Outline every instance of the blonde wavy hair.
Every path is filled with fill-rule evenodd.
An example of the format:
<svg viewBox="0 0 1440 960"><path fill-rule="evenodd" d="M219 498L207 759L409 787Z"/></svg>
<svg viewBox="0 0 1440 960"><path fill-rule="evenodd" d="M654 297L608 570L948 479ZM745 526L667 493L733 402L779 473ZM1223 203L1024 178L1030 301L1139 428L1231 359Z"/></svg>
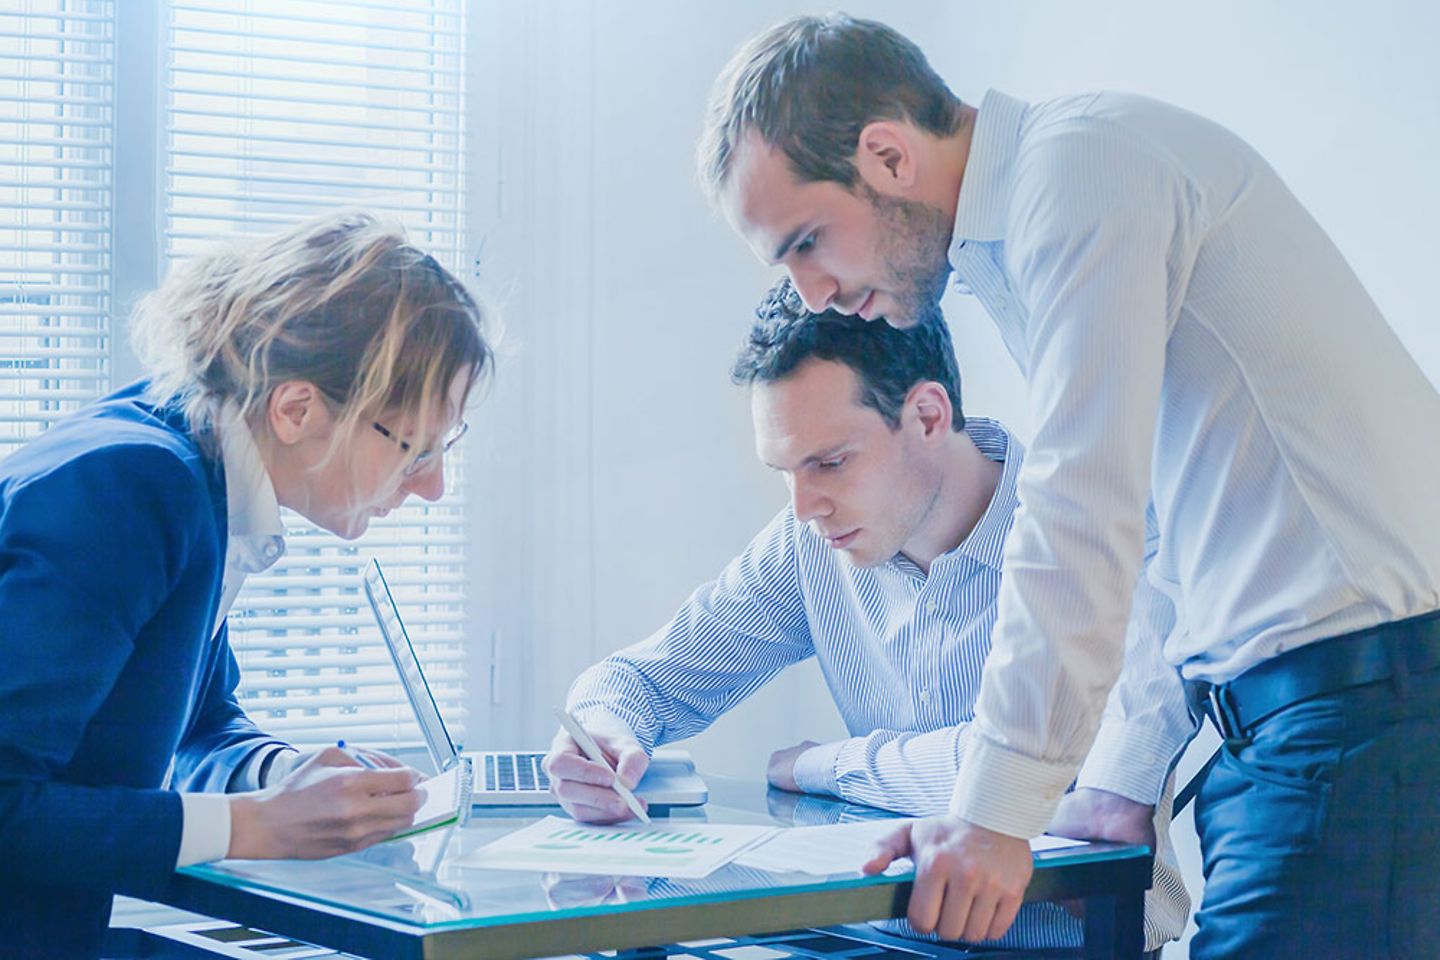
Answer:
<svg viewBox="0 0 1440 960"><path fill-rule="evenodd" d="M132 317L131 342L151 377L151 394L162 402L179 402L196 436L206 443L220 407L232 400L252 428L261 422L271 391L284 381L301 380L313 383L336 408L337 425L331 453L383 411L406 418L420 437L432 437L451 384L462 373L466 378L463 398L493 369L494 353L487 340L488 314L462 283L432 257L409 243L402 228L365 212L346 211L313 218L277 235L219 246L174 268L160 287L140 300ZM414 444L401 469L419 455L421 444Z"/></svg>

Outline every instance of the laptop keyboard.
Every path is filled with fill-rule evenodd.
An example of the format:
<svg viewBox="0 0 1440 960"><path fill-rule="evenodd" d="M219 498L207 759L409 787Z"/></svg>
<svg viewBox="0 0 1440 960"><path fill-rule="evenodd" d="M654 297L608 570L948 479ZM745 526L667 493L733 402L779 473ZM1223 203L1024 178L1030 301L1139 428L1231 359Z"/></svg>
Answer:
<svg viewBox="0 0 1440 960"><path fill-rule="evenodd" d="M488 792L548 792L550 785L549 778L542 769L543 753L502 753L484 755L484 789Z"/></svg>

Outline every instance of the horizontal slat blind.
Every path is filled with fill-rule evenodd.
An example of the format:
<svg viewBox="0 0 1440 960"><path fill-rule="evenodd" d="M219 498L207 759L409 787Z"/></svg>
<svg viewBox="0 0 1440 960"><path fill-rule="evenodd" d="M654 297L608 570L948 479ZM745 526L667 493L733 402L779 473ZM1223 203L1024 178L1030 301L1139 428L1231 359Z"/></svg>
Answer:
<svg viewBox="0 0 1440 960"><path fill-rule="evenodd" d="M185 258L214 236L275 230L311 213L341 205L379 209L404 221L413 239L453 268L461 259L463 0L416 0L380 4L302 0L177 0L168 6L166 88L167 251L172 259ZM363 540L346 544L287 512L287 554L270 572L250 577L230 617L230 635L243 671L241 702L261 726L302 746L318 746L340 738L382 746L420 743L420 735L358 584L369 555L380 559L454 737L464 738L465 506L460 497L463 451L447 456L447 497L434 506L418 502L373 523Z"/></svg>
<svg viewBox="0 0 1440 960"><path fill-rule="evenodd" d="M112 150L114 82L114 8L110 0L10 0L0 8L0 458L109 387Z"/></svg>

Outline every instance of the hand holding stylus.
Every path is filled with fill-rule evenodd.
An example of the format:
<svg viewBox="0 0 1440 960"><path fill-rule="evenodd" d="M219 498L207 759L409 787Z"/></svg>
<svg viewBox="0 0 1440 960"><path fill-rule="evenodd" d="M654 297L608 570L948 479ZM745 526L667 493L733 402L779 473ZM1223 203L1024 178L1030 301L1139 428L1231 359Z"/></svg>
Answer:
<svg viewBox="0 0 1440 960"><path fill-rule="evenodd" d="M639 781L648 766L649 759L643 748L622 722L602 716L591 718L589 730L581 726L573 716L557 708L555 714L561 725L545 761L545 768L552 781L551 789L565 810L577 820L594 823L613 823L636 817L645 822L650 822L643 801L635 797L629 787Z"/></svg>

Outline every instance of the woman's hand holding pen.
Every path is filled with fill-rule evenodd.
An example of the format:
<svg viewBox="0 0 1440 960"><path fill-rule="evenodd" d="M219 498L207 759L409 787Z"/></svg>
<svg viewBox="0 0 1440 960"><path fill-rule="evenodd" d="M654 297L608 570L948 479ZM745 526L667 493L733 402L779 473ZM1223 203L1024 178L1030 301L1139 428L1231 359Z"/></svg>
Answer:
<svg viewBox="0 0 1440 960"><path fill-rule="evenodd" d="M351 761L369 769L401 768L407 765L393 757L380 751L348 744L344 739L337 741L336 749ZM327 764L344 766L351 765L333 757L333 752L328 747L316 755L327 757ZM328 759L337 759L337 763L329 763Z"/></svg>

